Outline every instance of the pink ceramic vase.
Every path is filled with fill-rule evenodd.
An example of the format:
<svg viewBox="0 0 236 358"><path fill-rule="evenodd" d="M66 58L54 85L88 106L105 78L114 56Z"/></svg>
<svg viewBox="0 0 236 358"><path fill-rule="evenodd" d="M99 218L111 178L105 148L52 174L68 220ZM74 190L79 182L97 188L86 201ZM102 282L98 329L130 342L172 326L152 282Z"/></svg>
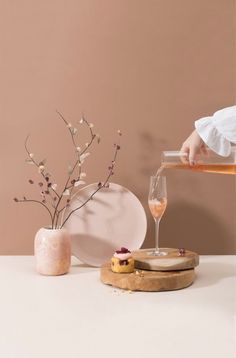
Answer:
<svg viewBox="0 0 236 358"><path fill-rule="evenodd" d="M43 275L61 275L66 273L69 271L71 260L71 247L70 236L66 229L56 229L42 228L36 233L34 245L34 250L36 261L36 266L37 272Z"/></svg>

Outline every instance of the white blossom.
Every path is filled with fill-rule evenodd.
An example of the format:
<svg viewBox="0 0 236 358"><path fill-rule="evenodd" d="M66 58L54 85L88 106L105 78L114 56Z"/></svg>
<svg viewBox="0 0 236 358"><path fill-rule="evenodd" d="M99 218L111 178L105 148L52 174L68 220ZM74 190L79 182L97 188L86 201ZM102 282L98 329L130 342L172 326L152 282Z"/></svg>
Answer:
<svg viewBox="0 0 236 358"><path fill-rule="evenodd" d="M67 196L71 194L70 193L69 189L67 189L63 192L63 196Z"/></svg>
<svg viewBox="0 0 236 358"><path fill-rule="evenodd" d="M71 132L72 134L76 134L77 130L78 132L77 128L73 127L75 128L71 128Z"/></svg>
<svg viewBox="0 0 236 358"><path fill-rule="evenodd" d="M71 128L72 126L71 122L70 124L69 122L67 125L68 128Z"/></svg>
<svg viewBox="0 0 236 358"><path fill-rule="evenodd" d="M29 154L30 158L33 158L35 156L33 155L35 154L31 153Z"/></svg>
<svg viewBox="0 0 236 358"><path fill-rule="evenodd" d="M72 168L69 164L68 169L68 173L69 175L72 174L73 169Z"/></svg>
<svg viewBox="0 0 236 358"><path fill-rule="evenodd" d="M86 144L85 142L85 146L88 147L89 145L88 141Z"/></svg>
<svg viewBox="0 0 236 358"><path fill-rule="evenodd" d="M83 124L84 120L82 117L79 122L81 124Z"/></svg>
<svg viewBox="0 0 236 358"><path fill-rule="evenodd" d="M54 190L58 189L57 188L57 184L55 183L53 184L52 184L51 188Z"/></svg>
<svg viewBox="0 0 236 358"><path fill-rule="evenodd" d="M80 161L82 162L91 154L88 152L83 154L80 156Z"/></svg>
<svg viewBox="0 0 236 358"><path fill-rule="evenodd" d="M76 147L76 151L79 152L81 151L81 147L77 146L79 147Z"/></svg>
<svg viewBox="0 0 236 358"><path fill-rule="evenodd" d="M42 173L43 172L45 168L44 165L40 165L38 168L39 173Z"/></svg>
<svg viewBox="0 0 236 358"><path fill-rule="evenodd" d="M80 175L80 178L85 178L86 177L86 173L84 172L83 171Z"/></svg>
<svg viewBox="0 0 236 358"><path fill-rule="evenodd" d="M93 128L94 126L93 122L92 124L91 122L89 125L90 128Z"/></svg>

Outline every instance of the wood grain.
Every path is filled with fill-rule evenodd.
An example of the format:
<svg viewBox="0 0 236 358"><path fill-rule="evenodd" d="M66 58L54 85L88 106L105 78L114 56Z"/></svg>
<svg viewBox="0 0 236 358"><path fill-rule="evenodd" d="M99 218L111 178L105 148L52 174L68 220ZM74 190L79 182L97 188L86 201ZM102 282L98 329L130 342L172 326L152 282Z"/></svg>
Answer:
<svg viewBox="0 0 236 358"><path fill-rule="evenodd" d="M194 269L161 272L157 271L136 270L134 273L125 273L123 274L111 272L110 262L105 264L101 267L100 274L101 281L105 284L111 285L122 289L136 291L160 291L175 290L184 288L190 286L194 280L195 276Z"/></svg>
<svg viewBox="0 0 236 358"><path fill-rule="evenodd" d="M144 270L163 271L184 270L196 267L199 263L199 257L197 253L187 250L186 251L184 256L179 256L179 250L174 248L168 248L169 253L165 256L152 256L148 255L148 250L150 253L150 249L139 250L131 253L135 261L135 268Z"/></svg>

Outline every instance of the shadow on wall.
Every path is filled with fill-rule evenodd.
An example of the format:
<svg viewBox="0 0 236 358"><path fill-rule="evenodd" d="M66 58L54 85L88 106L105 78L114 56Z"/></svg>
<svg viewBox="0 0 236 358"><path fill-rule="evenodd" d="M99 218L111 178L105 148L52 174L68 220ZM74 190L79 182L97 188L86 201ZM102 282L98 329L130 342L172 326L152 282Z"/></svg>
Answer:
<svg viewBox="0 0 236 358"><path fill-rule="evenodd" d="M221 223L219 219L208 211L201 207L181 201L181 203L176 202L172 204L168 208L160 223L160 245L163 247L177 247L175 248L184 247L190 250L195 251L200 254L230 254L225 243L231 241L230 234L225 231L225 227ZM144 247L153 247L154 243L154 223L150 215L148 218L149 231L146 238Z"/></svg>
<svg viewBox="0 0 236 358"><path fill-rule="evenodd" d="M210 210L199 204L182 200L177 198L168 204L166 213L161 221L160 228L160 245L167 247L184 247L187 249L198 252L200 254L232 254L232 245L229 244L235 239L218 216L214 215ZM139 165L137 175L130 175L125 178L126 185L139 199L144 207L147 218L147 233L142 248L147 248L154 247L154 222L149 211L148 204L149 177L154 173L160 164L160 156L162 151L168 147L168 141L162 138L155 137L151 132L146 131L139 134L140 148L138 155ZM179 177L173 177L174 172L168 179L168 184L175 185L179 182ZM191 187L197 187L198 183L197 177L191 176ZM185 182L186 179L182 178L181 185L179 184L175 190L180 189L185 187ZM191 195L191 190L184 194Z"/></svg>
<svg viewBox="0 0 236 358"><path fill-rule="evenodd" d="M232 254L229 249L227 243L232 242L233 238L229 230L228 233L224 224L221 222L219 217L213 214L205 208L195 203L181 200L174 202L167 206L167 210L161 221L160 228L160 245L167 247L184 247L187 249L198 252L200 254ZM146 131L139 134L140 142L140 147L143 150L139 154L140 167L139 174L142 179L141 182L146 181L147 186L140 186L139 183L133 183L137 194L145 209L147 217L148 225L147 233L143 248L154 247L154 222L151 216L147 203L149 177L154 173L160 164L160 153L168 147L168 141L162 138L159 138L150 132ZM190 178L193 184L194 177Z"/></svg>
<svg viewBox="0 0 236 358"><path fill-rule="evenodd" d="M150 132L146 131L144 131L139 134L140 140L140 148L142 148L142 150L139 156L140 170L140 174L146 176L144 177L148 177L156 173L156 171L160 165L161 157L161 153L166 147L167 149L167 141L166 139L157 137Z"/></svg>

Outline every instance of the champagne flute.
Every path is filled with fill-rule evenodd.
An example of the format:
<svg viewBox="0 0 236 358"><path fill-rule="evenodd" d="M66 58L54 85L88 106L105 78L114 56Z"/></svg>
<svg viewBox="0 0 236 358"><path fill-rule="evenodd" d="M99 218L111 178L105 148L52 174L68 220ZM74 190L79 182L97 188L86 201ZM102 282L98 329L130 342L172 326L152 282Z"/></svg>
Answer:
<svg viewBox="0 0 236 358"><path fill-rule="evenodd" d="M151 176L150 181L149 193L148 200L149 208L154 220L155 224L155 248L153 252L152 250L149 254L153 256L162 256L167 255L167 251L163 251L165 250L159 248L159 224L162 217L165 211L167 204L167 196L166 181L166 177L162 175L157 175L159 176Z"/></svg>

